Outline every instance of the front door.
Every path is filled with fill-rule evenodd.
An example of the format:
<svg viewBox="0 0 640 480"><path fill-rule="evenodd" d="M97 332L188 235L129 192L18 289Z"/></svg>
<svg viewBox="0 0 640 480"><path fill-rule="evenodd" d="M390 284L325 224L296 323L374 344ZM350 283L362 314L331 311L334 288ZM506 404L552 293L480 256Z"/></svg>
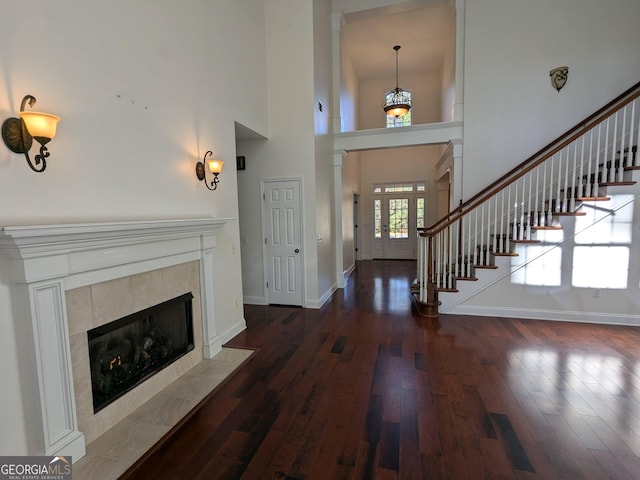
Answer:
<svg viewBox="0 0 640 480"><path fill-rule="evenodd" d="M278 304L302 306L302 230L301 221L300 182L295 179L285 181L268 181L263 184L263 216L266 268L266 297L269 304Z"/></svg>
<svg viewBox="0 0 640 480"><path fill-rule="evenodd" d="M424 219L425 195L423 183L377 187L373 199L374 228L373 235L373 257L381 259L416 259L416 228L424 226Z"/></svg>

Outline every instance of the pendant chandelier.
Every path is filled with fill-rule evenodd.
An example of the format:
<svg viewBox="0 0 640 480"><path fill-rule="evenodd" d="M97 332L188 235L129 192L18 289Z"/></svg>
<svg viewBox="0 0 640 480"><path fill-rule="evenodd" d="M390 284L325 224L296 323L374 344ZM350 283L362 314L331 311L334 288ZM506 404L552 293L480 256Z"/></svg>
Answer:
<svg viewBox="0 0 640 480"><path fill-rule="evenodd" d="M409 112L412 103L411 96L411 92L407 90L404 90L398 87L398 51L401 47L399 44L393 47L396 53L396 88L386 93L383 108L388 116L393 116L397 118L404 115Z"/></svg>

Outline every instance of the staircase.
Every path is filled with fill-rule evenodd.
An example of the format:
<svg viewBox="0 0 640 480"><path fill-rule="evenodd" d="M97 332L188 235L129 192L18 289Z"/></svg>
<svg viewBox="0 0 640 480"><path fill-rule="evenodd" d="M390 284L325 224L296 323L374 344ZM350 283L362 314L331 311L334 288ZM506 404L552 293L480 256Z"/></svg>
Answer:
<svg viewBox="0 0 640 480"><path fill-rule="evenodd" d="M411 289L420 314L437 317L439 311L444 311L461 298L466 298L482 287L472 285L481 278L480 272L501 269L503 273L492 275L508 275L511 267L510 257L517 256L515 245L539 243L536 232L562 229L562 218L585 215L584 206L609 200L612 189L634 185L640 168L638 149L640 142L640 82L539 151L431 226L418 231L418 276Z"/></svg>

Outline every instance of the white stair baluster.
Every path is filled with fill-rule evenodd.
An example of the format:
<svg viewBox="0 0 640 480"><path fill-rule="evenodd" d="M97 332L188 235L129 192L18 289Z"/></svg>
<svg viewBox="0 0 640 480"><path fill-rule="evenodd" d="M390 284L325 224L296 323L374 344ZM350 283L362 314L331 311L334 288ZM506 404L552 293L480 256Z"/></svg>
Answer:
<svg viewBox="0 0 640 480"><path fill-rule="evenodd" d="M585 161L584 154L584 150L585 134L581 138L581 150L579 168L578 181L577 179L578 185L578 197L582 198L587 196L584 191L584 165Z"/></svg>
<svg viewBox="0 0 640 480"><path fill-rule="evenodd" d="M625 155L626 136L627 110L627 106L624 106L622 113L622 125L620 137L620 151L618 163L618 170L617 181L622 182L624 179Z"/></svg>
<svg viewBox="0 0 640 480"><path fill-rule="evenodd" d="M593 168L593 127L589 131L589 162L587 166L587 197L597 197L598 193L593 191L593 187L591 181L591 177Z"/></svg>
<svg viewBox="0 0 640 480"><path fill-rule="evenodd" d="M634 166L640 166L640 159L639 161L640 154L637 150L640 146L640 120L638 121L637 132L637 136L635 144L636 149L636 153L634 157L633 167ZM638 100L635 100L634 102L634 106L635 104Z"/></svg>
<svg viewBox="0 0 640 480"><path fill-rule="evenodd" d="M618 116L619 112L614 113L614 129L612 141L611 152L610 182L616 182L616 156L618 140L617 136L618 126Z"/></svg>
<svg viewBox="0 0 640 480"><path fill-rule="evenodd" d="M628 154L627 153L625 164L626 167L632 167L634 162L633 163L634 158L633 149L634 145L633 144L633 133L635 128L635 117L636 99L631 104L631 110L629 131Z"/></svg>
<svg viewBox="0 0 640 480"><path fill-rule="evenodd" d="M570 194L569 207L569 211L575 211L576 205L575 206L576 198L576 182L577 160L577 156L578 144L577 140L572 143L574 155L573 156L573 164L571 172Z"/></svg>
<svg viewBox="0 0 640 480"><path fill-rule="evenodd" d="M563 205L562 212L568 212L569 206L568 177L569 179L569 152L568 148L565 148L565 163L564 184L564 188ZM562 161L562 154L560 158Z"/></svg>
<svg viewBox="0 0 640 480"><path fill-rule="evenodd" d="M545 200L546 194L546 185L547 165L548 161L545 161L543 165L543 184L541 193L542 197L540 205L541 213L542 214L541 223L542 226L547 226L547 216L546 212L547 210L545 206L546 198ZM551 157L551 162L553 159Z"/></svg>
<svg viewBox="0 0 640 480"><path fill-rule="evenodd" d="M606 181L605 176L606 171L605 167L600 167L600 158L602 134L602 122L598 126L598 133L596 153L597 158L596 159L597 171L595 172L594 183L594 191L596 196L599 196L599 192L600 188L599 185L602 181ZM605 155L606 158L606 152Z"/></svg>

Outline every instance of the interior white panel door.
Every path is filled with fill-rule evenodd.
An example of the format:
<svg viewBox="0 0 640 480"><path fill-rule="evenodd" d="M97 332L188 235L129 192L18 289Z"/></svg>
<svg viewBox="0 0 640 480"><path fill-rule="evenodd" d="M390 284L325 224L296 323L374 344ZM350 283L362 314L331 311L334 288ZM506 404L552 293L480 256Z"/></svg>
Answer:
<svg viewBox="0 0 640 480"><path fill-rule="evenodd" d="M267 299L269 304L302 305L302 236L300 190L300 181L291 181L273 181L265 182L263 196L264 204L266 260L267 267L266 272Z"/></svg>

